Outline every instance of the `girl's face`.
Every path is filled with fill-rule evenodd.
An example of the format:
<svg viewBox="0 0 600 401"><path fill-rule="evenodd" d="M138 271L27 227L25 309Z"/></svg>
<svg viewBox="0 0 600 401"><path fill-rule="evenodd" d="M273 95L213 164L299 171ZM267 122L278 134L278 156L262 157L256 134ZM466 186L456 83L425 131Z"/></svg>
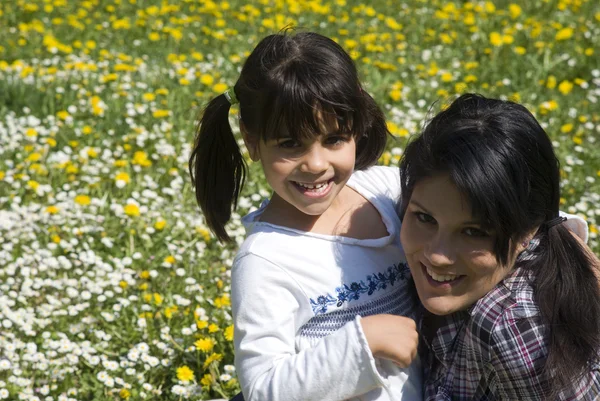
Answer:
<svg viewBox="0 0 600 401"><path fill-rule="evenodd" d="M271 201L272 205L278 204L287 207L292 206L291 213L295 209L306 215L319 216L335 203L336 198L354 171L356 146L353 136L340 134L337 126L327 126L321 122L321 134L310 140L296 141L285 135L278 138L260 142L254 146L250 145L249 149L254 160L260 159L267 181L275 192Z"/></svg>
<svg viewBox="0 0 600 401"><path fill-rule="evenodd" d="M426 309L435 315L445 315L468 308L490 291L511 272L517 252L522 250L522 245L517 249L511 245L511 254L508 265L501 265L496 259L494 250L494 233L484 229L480 221L473 217L470 203L458 190L447 174L425 178L416 184L406 210L401 229L401 240L419 296Z"/></svg>

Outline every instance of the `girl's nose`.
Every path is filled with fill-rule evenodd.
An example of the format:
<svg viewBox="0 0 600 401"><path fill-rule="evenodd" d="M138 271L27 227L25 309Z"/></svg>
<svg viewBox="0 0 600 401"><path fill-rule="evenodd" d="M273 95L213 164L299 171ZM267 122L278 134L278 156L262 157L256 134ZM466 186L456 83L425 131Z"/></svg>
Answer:
<svg viewBox="0 0 600 401"><path fill-rule="evenodd" d="M309 150L304 156L301 164L300 169L303 172L315 174L320 173L328 169L329 163L327 157L327 149L323 148L320 144L316 143Z"/></svg>

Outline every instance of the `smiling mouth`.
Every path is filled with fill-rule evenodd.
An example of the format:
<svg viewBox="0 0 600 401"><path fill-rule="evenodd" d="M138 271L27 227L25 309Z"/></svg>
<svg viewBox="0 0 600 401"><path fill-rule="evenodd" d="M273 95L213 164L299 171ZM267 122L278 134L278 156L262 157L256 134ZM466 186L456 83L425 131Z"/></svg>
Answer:
<svg viewBox="0 0 600 401"><path fill-rule="evenodd" d="M459 282L463 278L467 276L463 275L449 274L441 275L436 273L428 267L421 263L420 263L423 271L426 275L430 282L432 282L436 284L441 285L447 284L448 285L452 285Z"/></svg>
<svg viewBox="0 0 600 401"><path fill-rule="evenodd" d="M298 190L305 195L313 197L317 197L322 196L327 194L332 187L333 179L331 179L326 181L317 183L304 183L295 181L291 181Z"/></svg>

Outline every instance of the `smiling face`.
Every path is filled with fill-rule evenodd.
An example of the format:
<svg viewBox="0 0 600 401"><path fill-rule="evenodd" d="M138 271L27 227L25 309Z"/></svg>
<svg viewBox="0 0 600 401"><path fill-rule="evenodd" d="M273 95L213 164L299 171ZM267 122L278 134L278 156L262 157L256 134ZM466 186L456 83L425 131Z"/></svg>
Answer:
<svg viewBox="0 0 600 401"><path fill-rule="evenodd" d="M437 175L420 180L414 187L401 227L401 240L419 296L426 309L435 315L445 315L468 308L490 291L511 272L516 255L522 248L511 247L507 265L500 264L496 259L494 251L494 233L486 230L478 220L473 217L470 203L459 191L448 175Z"/></svg>
<svg viewBox="0 0 600 401"><path fill-rule="evenodd" d="M321 119L320 130L325 133L310 139L295 140L286 135L264 141L260 140L257 144L249 146L252 158L256 160L260 159L266 179L274 192L269 207L281 207L286 208L291 212L298 211L305 215L319 216L329 209L335 202L337 196L344 187L354 170L356 150L356 145L352 135L339 133L337 125L326 126Z"/></svg>

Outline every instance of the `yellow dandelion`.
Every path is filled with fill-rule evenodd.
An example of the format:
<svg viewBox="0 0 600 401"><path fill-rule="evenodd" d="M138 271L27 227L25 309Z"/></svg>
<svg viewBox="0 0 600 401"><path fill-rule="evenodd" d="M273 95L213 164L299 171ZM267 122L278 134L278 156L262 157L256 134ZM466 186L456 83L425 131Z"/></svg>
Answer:
<svg viewBox="0 0 600 401"><path fill-rule="evenodd" d="M209 325L208 328L209 333L214 333L219 331L219 326L213 323Z"/></svg>
<svg viewBox="0 0 600 401"><path fill-rule="evenodd" d="M186 365L179 367L176 372L177 372L177 378L181 381L185 383L192 381L194 381L194 375L193 371L187 366Z"/></svg>
<svg viewBox="0 0 600 401"><path fill-rule="evenodd" d="M171 265L175 263L176 260L174 256L172 255L168 255L164 260L164 262Z"/></svg>
<svg viewBox="0 0 600 401"><path fill-rule="evenodd" d="M154 224L154 228L159 231L164 229L167 223L164 219L160 219Z"/></svg>
<svg viewBox="0 0 600 401"><path fill-rule="evenodd" d="M85 195L77 195L74 200L75 202L76 203L80 205L85 206L89 205L91 203L91 199L89 196Z"/></svg>
<svg viewBox="0 0 600 401"><path fill-rule="evenodd" d="M124 172L119 172L115 177L115 181L124 181L122 182L129 183L130 181L130 175Z"/></svg>
<svg viewBox="0 0 600 401"><path fill-rule="evenodd" d="M123 399L129 399L131 395L131 393L128 389L124 388L122 388L119 392L119 396Z"/></svg>
<svg viewBox="0 0 600 401"><path fill-rule="evenodd" d="M200 329L204 329L208 327L208 322L204 320L198 320L197 319L196 324L199 330Z"/></svg>
<svg viewBox="0 0 600 401"><path fill-rule="evenodd" d="M509 13L511 17L511 18L515 19L521 15L522 11L521 7L517 4L513 4L515 3L509 5Z"/></svg>
<svg viewBox="0 0 600 401"><path fill-rule="evenodd" d="M162 118L166 117L170 115L170 110L158 109L153 112L153 117L156 118Z"/></svg>
<svg viewBox="0 0 600 401"><path fill-rule="evenodd" d="M566 40L570 39L573 35L574 31L572 28L568 27L562 29L557 32L555 36L555 40L560 41Z"/></svg>
<svg viewBox="0 0 600 401"><path fill-rule="evenodd" d="M140 278L144 279L148 279L152 276L150 276L150 272L146 270L145 270L140 273Z"/></svg>
<svg viewBox="0 0 600 401"><path fill-rule="evenodd" d="M53 205L46 208L46 212L50 214L57 214L59 212L59 208Z"/></svg>
<svg viewBox="0 0 600 401"><path fill-rule="evenodd" d="M212 85L214 83L214 79L211 75L207 74L202 74L200 77L200 82L205 85L208 86Z"/></svg>
<svg viewBox="0 0 600 401"><path fill-rule="evenodd" d="M223 357L223 355L217 353L213 353L208 357L207 358L204 363L203 368L206 369L211 363L221 361Z"/></svg>
<svg viewBox="0 0 600 401"><path fill-rule="evenodd" d="M205 387L210 386L212 383L213 382L213 378L211 374L205 374L201 380L200 379L200 384Z"/></svg>
<svg viewBox="0 0 600 401"><path fill-rule="evenodd" d="M572 131L573 129L573 125L572 123L568 123L563 125L562 124L561 131L563 133L568 133Z"/></svg>
<svg viewBox="0 0 600 401"><path fill-rule="evenodd" d="M64 111L60 111L57 113L57 117L62 120L66 120L70 115L68 112L63 110Z"/></svg>
<svg viewBox="0 0 600 401"><path fill-rule="evenodd" d="M566 80L564 81L562 81L558 86L558 90L564 95L570 94L569 93L572 91L574 84Z"/></svg>
<svg viewBox="0 0 600 401"><path fill-rule="evenodd" d="M503 43L503 39L501 34L497 32L492 32L489 37L490 43L494 46L501 46Z"/></svg>
<svg viewBox="0 0 600 401"><path fill-rule="evenodd" d="M234 327L233 325L229 325L224 331L224 336L227 341L233 341L234 335Z"/></svg>
<svg viewBox="0 0 600 401"><path fill-rule="evenodd" d="M138 206L134 204L127 204L124 208L124 213L129 216L133 217L141 215L140 214L140 210Z"/></svg>
<svg viewBox="0 0 600 401"><path fill-rule="evenodd" d="M219 84L215 84L212 89L216 93L221 93L227 90L227 85L223 83L217 83Z"/></svg>
<svg viewBox="0 0 600 401"><path fill-rule="evenodd" d="M155 304L157 305L161 305L163 302L163 298L160 294L156 293L153 293L152 297Z"/></svg>
<svg viewBox="0 0 600 401"><path fill-rule="evenodd" d="M156 96L155 94L151 93L145 93L142 95L142 99L145 101L149 102L155 100Z"/></svg>
<svg viewBox="0 0 600 401"><path fill-rule="evenodd" d="M216 343L212 338L204 338L196 341L194 344L195 345L197 350L207 353L212 351Z"/></svg>

